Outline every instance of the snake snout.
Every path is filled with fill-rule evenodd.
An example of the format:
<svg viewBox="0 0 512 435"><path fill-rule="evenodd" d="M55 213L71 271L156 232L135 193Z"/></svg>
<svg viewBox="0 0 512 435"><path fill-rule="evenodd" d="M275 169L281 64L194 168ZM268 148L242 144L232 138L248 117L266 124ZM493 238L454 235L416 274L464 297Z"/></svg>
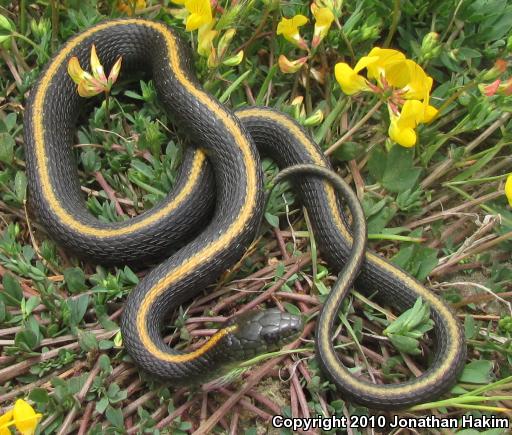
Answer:
<svg viewBox="0 0 512 435"><path fill-rule="evenodd" d="M276 309L271 309L263 312L264 313L262 317L259 321L262 326L261 337L270 346L274 345L279 346L290 342L298 336L302 330L303 326L302 318L298 316L283 312Z"/></svg>

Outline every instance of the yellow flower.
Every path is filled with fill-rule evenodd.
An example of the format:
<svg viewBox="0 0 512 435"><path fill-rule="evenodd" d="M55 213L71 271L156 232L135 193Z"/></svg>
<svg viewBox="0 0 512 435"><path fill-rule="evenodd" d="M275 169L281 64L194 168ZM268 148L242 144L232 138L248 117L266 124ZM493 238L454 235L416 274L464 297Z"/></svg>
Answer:
<svg viewBox="0 0 512 435"><path fill-rule="evenodd" d="M37 425L39 421L42 417L42 414L36 413L32 407L28 403L21 399L16 401L12 412L14 424L15 426L22 435L33 435L35 431Z"/></svg>
<svg viewBox="0 0 512 435"><path fill-rule="evenodd" d="M363 76L355 75L365 68L367 69L367 76L369 80L376 80L382 89L391 87L401 91L401 97L408 99L423 99L425 95L430 91L433 81L431 77L428 77L421 67L413 61L406 58L404 54L396 50L390 49L382 49L378 47L374 47L367 56L363 56L357 63L353 70L346 64L340 70L339 74L348 74L348 77L337 79L345 93L351 94L361 90L371 90L368 86L363 87L362 82L366 83ZM344 87L350 90L352 92L346 92Z"/></svg>
<svg viewBox="0 0 512 435"><path fill-rule="evenodd" d="M278 59L278 64L281 71L286 74L291 74L299 71L309 58L307 57L303 57L293 61L290 61L285 55L280 55Z"/></svg>
<svg viewBox="0 0 512 435"><path fill-rule="evenodd" d="M318 7L314 2L311 6L312 13L315 18L315 24L313 37L312 44L312 48L316 48L325 37L330 29L331 25L335 18L333 12L329 8L325 7Z"/></svg>
<svg viewBox="0 0 512 435"><path fill-rule="evenodd" d="M112 86L118 78L121 66L121 57L117 60L112 68L108 77L106 77L103 66L101 64L96 53L95 45L93 43L91 51L91 58L90 62L92 71L92 75L88 72L83 70L80 65L79 61L77 57L72 57L68 63L68 73L72 79L78 86L78 92L81 97L91 97L99 94L103 92L109 92Z"/></svg>
<svg viewBox="0 0 512 435"><path fill-rule="evenodd" d="M425 118L425 108L424 103L418 100L406 100L399 115L393 114L390 108L390 115L391 121L388 133L391 139L398 143L400 145L406 147L411 147L415 145L417 140L415 129L419 123L423 122Z"/></svg>
<svg viewBox="0 0 512 435"><path fill-rule="evenodd" d="M300 48L308 50L307 44L304 40L300 35L298 28L304 25L309 21L307 17L299 14L289 19L283 17L278 24L276 34L280 35L282 34L285 39L292 43Z"/></svg>
<svg viewBox="0 0 512 435"><path fill-rule="evenodd" d="M407 99L422 99L431 92L433 81L417 63L409 59L405 59L404 61L394 63L386 67L384 76L388 84L403 91L403 97Z"/></svg>
<svg viewBox="0 0 512 435"><path fill-rule="evenodd" d="M345 94L351 95L360 91L371 91L379 95L387 102L391 121L388 132L392 140L405 147L411 147L415 145L417 140L415 129L419 123L427 123L433 120L437 115L437 109L429 104L430 92L432 88L433 81L417 63L406 58L404 54L396 50L374 47L367 55L360 58L353 70L347 63L338 63L335 67L335 76ZM367 79L358 73L365 68L367 72Z"/></svg>
<svg viewBox="0 0 512 435"><path fill-rule="evenodd" d="M204 25L209 24L213 21L213 19L211 7L210 0L185 0L184 4L186 8L190 14L187 18L186 23L186 31L192 31L197 29Z"/></svg>
<svg viewBox="0 0 512 435"><path fill-rule="evenodd" d="M379 47L374 47L367 55L359 60L366 59L367 69L367 78L377 80L380 84L381 76L387 76L387 70L398 63L404 62L406 58L404 54L396 50L390 49L383 49Z"/></svg>
<svg viewBox="0 0 512 435"><path fill-rule="evenodd" d="M123 12L130 16L132 16L133 12L136 11L135 12L146 8L146 1L144 0L119 0L117 3L117 9L118 11Z"/></svg>
<svg viewBox="0 0 512 435"><path fill-rule="evenodd" d="M353 70L347 63L337 63L335 66L335 77L345 94L351 95L360 91L367 91L371 90L366 79L361 75L358 74L361 70L368 66L368 64L374 62L374 58L368 57L362 57L357 63Z"/></svg>
<svg viewBox="0 0 512 435"><path fill-rule="evenodd" d="M8 427L15 423L12 421L12 417L13 413L11 410L0 416L0 435L11 435L11 432Z"/></svg>
<svg viewBox="0 0 512 435"><path fill-rule="evenodd" d="M437 115L438 111L435 107L430 105L429 102L429 93L426 93L426 94L423 100L424 111L423 118L423 123L428 123L432 121Z"/></svg>
<svg viewBox="0 0 512 435"><path fill-rule="evenodd" d="M204 57L208 57L212 51L213 47L213 40L218 33L218 31L212 29L215 23L213 20L211 22L205 25L200 27L198 31L198 45L197 50L200 55Z"/></svg>
<svg viewBox="0 0 512 435"><path fill-rule="evenodd" d="M509 175L508 176L505 185L505 194L508 200L510 208L511 206L512 208L512 174L511 174Z"/></svg>

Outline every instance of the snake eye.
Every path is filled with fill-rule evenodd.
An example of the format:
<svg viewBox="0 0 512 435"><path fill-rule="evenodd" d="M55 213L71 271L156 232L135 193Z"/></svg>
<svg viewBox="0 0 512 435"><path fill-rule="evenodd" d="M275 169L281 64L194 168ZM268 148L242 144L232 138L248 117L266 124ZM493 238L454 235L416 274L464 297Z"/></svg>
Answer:
<svg viewBox="0 0 512 435"><path fill-rule="evenodd" d="M264 340L270 345L282 345L289 342L297 336L302 329L302 319L298 316L280 312L274 309L275 310L268 310L268 313L260 322L263 326L261 334Z"/></svg>

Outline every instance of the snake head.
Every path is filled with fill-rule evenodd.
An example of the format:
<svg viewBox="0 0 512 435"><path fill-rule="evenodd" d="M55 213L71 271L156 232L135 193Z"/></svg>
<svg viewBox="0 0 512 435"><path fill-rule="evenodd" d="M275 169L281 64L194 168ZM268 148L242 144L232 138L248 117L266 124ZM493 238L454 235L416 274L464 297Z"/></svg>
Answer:
<svg viewBox="0 0 512 435"><path fill-rule="evenodd" d="M302 317L286 313L274 308L261 311L255 311L236 317L231 323L236 326L229 338L230 343L229 347L232 351L232 358L240 361L248 359L262 353L274 351L297 338L303 327Z"/></svg>

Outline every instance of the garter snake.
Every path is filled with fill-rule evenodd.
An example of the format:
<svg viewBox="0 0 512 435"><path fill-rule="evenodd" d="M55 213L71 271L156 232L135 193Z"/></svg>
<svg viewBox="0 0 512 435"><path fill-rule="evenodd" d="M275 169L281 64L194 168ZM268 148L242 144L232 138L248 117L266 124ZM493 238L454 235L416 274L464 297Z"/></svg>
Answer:
<svg viewBox="0 0 512 435"><path fill-rule="evenodd" d="M168 313L196 295L239 259L254 237L263 211L262 173L258 151L271 156L282 167L300 164L314 164L327 170L330 166L318 147L304 130L287 116L271 109L249 108L232 113L202 89L192 73L189 55L175 31L161 23L140 19L125 19L100 23L70 39L49 62L30 94L24 120L25 150L31 204L50 236L80 256L105 264L139 263L169 256L144 278L128 296L121 323L124 345L135 362L145 370L162 377L176 380L191 379L212 369L213 365L229 358L228 351L233 350L234 359L270 348L295 335L300 324L296 317L271 311L268 315L257 313L224 327L196 351L184 353L173 350L163 340L161 328ZM359 259L354 256L360 238L353 238L332 184L311 172L294 180L304 204L309 211L316 239L324 257L334 270L343 270L319 317L316 337L317 357L323 370L348 399L373 408L391 408L404 407L435 398L453 385L465 359L465 347L462 330L454 315L441 299L403 271L374 254L363 250ZM133 219L120 223L102 223L87 211L81 193L74 155L71 148L77 119L83 103L67 73L67 64L71 56L77 56L82 65L86 64L93 42L103 64L109 69L120 55L123 59L123 74L133 70L145 70L153 78L160 101L200 147L188 152L175 188L161 204ZM333 348L331 337L332 326L343 298L356 277L355 287L403 310L411 307L419 296L430 305L434 326L435 353L430 367L418 378L396 384L376 385L354 376L341 363ZM362 215L351 209L356 233L365 227ZM247 355L241 344L253 346Z"/></svg>

